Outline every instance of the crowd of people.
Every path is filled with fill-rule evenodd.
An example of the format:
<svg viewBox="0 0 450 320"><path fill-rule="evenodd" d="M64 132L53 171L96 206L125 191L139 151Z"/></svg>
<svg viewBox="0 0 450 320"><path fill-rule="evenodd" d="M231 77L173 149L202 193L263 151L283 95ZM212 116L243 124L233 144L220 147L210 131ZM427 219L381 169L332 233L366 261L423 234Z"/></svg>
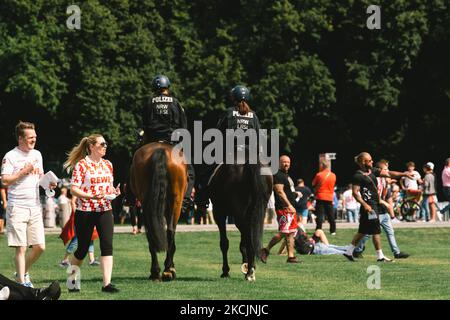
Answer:
<svg viewBox="0 0 450 320"><path fill-rule="evenodd" d="M30 275L33 266L45 250L44 220L48 226L53 226L56 220L55 207L57 207L59 224L63 229L61 237L68 246L60 266L81 266L84 259L89 254L89 265L100 265L103 283L101 292L115 293L120 290L111 282L113 267L113 200L122 195L120 184L115 187L113 164L105 158L108 145L102 134L93 134L82 138L68 154L63 168L71 172L70 187L62 186L56 203L52 197L46 197L42 204L39 186L44 170L42 155L35 147L37 138L34 124L20 121L16 127L16 137L18 145L3 157L1 170L0 201L0 233L4 233L4 222L6 218L6 233L8 246L15 249L15 281L26 288L33 288ZM273 223L275 216L278 224L278 231L260 253L261 261L266 263L272 247L283 240L287 249L287 263L298 263L296 252L303 254L343 254L350 262L361 256L368 238L372 237L378 261L387 262L392 261L382 253L380 237L381 228L385 229L394 258L407 258L408 254L400 251L396 242L392 222L396 219L395 208L399 201L401 192L417 201L422 197L421 210L412 214L411 221L418 219L433 222L439 218L438 214L449 210L449 204L444 208L438 207L436 182L433 163L429 162L423 166L424 178L415 170L415 163L409 162L405 172L390 171L388 161L380 160L374 167L371 155L363 151L354 159L358 168L345 192L338 194L336 186L337 177L331 170L329 161L320 160L319 169L311 184L312 188L307 187L303 179L298 179L296 187L289 173L291 161L287 155L280 156L280 169L273 177L273 193L268 202L266 223ZM186 128L186 117L180 104L169 92L170 81L164 76L157 76L153 82L155 94L144 108L145 143L156 141L169 141L175 128ZM188 166L188 187L184 196L183 210L186 223L214 223L211 204L205 203L206 182L194 187L194 172L192 166ZM236 103L219 122L224 129L236 129L236 123L259 129L259 122L255 113L251 122L244 118L253 113L245 102L248 97L248 89L237 85L232 91ZM348 246L341 247L330 244L322 229L323 221L328 219L331 236L336 235L336 220L338 211L342 211L350 222L359 222L359 229ZM141 217L142 205L135 197L126 197L119 205L130 213L133 234L140 233L142 224ZM442 173L443 190L448 201L450 196L450 157ZM99 263L94 258L92 240L99 238L101 255ZM58 292L54 288L31 291L25 293L49 299L47 291ZM317 224L313 237L308 237L304 226L309 219ZM80 291L79 281L74 281L75 285L68 290L72 292ZM46 188L55 189L58 185L52 181ZM16 286L6 289L0 288L4 294ZM207 181L208 175L198 179ZM59 292L49 298L59 297ZM201 204L196 202L197 198L202 199Z"/></svg>

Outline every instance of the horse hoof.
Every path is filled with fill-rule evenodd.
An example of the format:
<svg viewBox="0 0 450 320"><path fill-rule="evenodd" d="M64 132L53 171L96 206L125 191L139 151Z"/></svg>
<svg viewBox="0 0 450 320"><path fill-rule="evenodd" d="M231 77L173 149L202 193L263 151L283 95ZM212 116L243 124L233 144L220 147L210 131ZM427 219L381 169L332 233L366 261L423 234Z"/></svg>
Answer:
<svg viewBox="0 0 450 320"><path fill-rule="evenodd" d="M162 281L166 282L171 281L174 279L172 273L169 271L165 272L163 272L162 279Z"/></svg>
<svg viewBox="0 0 450 320"><path fill-rule="evenodd" d="M169 271L172 275L172 278L175 279L176 279L176 272L175 268L170 268Z"/></svg>
<svg viewBox="0 0 450 320"><path fill-rule="evenodd" d="M247 276L246 275L246 280L249 282L255 282L256 280L256 278L254 274L253 275Z"/></svg>
<svg viewBox="0 0 450 320"><path fill-rule="evenodd" d="M151 274L149 278L151 280L154 282L161 282L161 276L158 274Z"/></svg>
<svg viewBox="0 0 450 320"><path fill-rule="evenodd" d="M255 282L256 280L255 269L253 268L252 267L251 272L250 274L246 274L245 278L246 278L247 281L251 282Z"/></svg>
<svg viewBox="0 0 450 320"><path fill-rule="evenodd" d="M247 263L243 263L241 266L241 271L243 274L247 274L248 270L248 265Z"/></svg>
<svg viewBox="0 0 450 320"><path fill-rule="evenodd" d="M230 277L229 273L224 274L226 273L224 273L219 277L224 278L229 278Z"/></svg>

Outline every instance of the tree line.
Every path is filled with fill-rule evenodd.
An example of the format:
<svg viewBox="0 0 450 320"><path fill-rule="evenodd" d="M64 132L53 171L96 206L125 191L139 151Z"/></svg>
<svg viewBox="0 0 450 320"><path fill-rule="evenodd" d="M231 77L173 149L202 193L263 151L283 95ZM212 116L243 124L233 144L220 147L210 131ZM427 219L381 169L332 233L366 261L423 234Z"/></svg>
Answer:
<svg viewBox="0 0 450 320"><path fill-rule="evenodd" d="M338 152L335 168L346 177L352 170L351 157L363 149L388 158L400 167L407 160L440 162L448 156L448 120L450 116L449 46L450 24L448 1L405 0L381 1L381 29L367 29L367 7L374 1L252 0L142 0L80 1L81 27L79 31L66 28L68 2L59 0L5 0L0 2L0 125L2 136L0 147L3 153L14 145L13 128L18 119L33 121L38 125L39 148L49 162L60 163L66 153L82 136L94 132L101 132L110 144L109 154L125 167L136 145L136 131L141 125L141 109L143 102L151 93L151 79L160 72L170 78L174 95L180 100L187 113L189 123L202 119L205 128L214 126L218 116L228 105L227 94L236 83L249 86L252 95L251 106L258 114L263 127L280 129L281 152L288 152L294 157L296 173L308 179L316 169L317 153Z"/></svg>

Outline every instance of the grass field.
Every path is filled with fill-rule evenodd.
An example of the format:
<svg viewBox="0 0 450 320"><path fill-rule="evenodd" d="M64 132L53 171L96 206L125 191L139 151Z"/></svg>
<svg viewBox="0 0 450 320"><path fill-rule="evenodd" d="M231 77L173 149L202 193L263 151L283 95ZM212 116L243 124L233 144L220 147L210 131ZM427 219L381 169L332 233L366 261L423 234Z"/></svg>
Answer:
<svg viewBox="0 0 450 320"><path fill-rule="evenodd" d="M367 268L371 265L376 265L375 253L372 245L366 250L364 258L355 263L351 263L341 256L301 256L302 263L297 265L285 263L286 257L277 255L278 246L273 249L266 265L258 263L255 283L244 282L240 269L241 258L238 250L239 236L238 232L229 232L230 246L229 254L231 271L231 279L221 279L221 257L218 234L214 232L176 233L177 249L175 260L177 272L177 280L169 283L154 283L148 280L149 270L149 257L145 235L116 234L114 238L114 264L113 281L121 290L120 294L112 295L99 292L102 284L99 267L82 266L82 291L78 293L68 293L65 286L66 273L58 264L65 249L56 235L47 235L47 250L32 270L31 275L35 286L45 285L54 280L60 280L63 291L60 299L198 299L280 299L284 300L311 299L450 299L450 229L436 228L434 229L400 229L396 231L397 239L401 249L411 254L410 258L387 264L377 264L381 269L381 290L371 290L367 289ZM11 277L14 271L13 258L13 250L7 247L5 236L1 235L0 240L0 273ZM330 242L337 244L347 244L355 230L338 230L337 236L330 238ZM391 255L386 241L383 235L383 245L385 254ZM266 231L264 237L265 245L274 232ZM95 255L99 254L97 241Z"/></svg>

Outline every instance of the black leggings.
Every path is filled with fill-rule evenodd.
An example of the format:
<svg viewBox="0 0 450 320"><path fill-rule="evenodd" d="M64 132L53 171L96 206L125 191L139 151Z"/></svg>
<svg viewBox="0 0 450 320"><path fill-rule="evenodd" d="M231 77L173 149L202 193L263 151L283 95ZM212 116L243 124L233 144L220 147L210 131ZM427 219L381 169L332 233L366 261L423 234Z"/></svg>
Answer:
<svg viewBox="0 0 450 320"><path fill-rule="evenodd" d="M130 214L131 226L133 227L137 225L138 229L140 230L143 224L142 221L142 207L138 207L134 204L133 206L130 206Z"/></svg>
<svg viewBox="0 0 450 320"><path fill-rule="evenodd" d="M99 235L100 243L101 256L113 256L113 236L114 222L112 210L101 212L86 212L77 210L75 213L75 233L78 239L78 247L74 254L75 257L79 260L83 260L87 255L93 232L95 226Z"/></svg>
<svg viewBox="0 0 450 320"><path fill-rule="evenodd" d="M318 229L322 229L322 224L324 220L324 216L326 215L330 225L330 233L334 233L336 230L336 226L333 209L333 205L332 201L317 200L316 203L316 216L317 214L316 223L316 230Z"/></svg>

